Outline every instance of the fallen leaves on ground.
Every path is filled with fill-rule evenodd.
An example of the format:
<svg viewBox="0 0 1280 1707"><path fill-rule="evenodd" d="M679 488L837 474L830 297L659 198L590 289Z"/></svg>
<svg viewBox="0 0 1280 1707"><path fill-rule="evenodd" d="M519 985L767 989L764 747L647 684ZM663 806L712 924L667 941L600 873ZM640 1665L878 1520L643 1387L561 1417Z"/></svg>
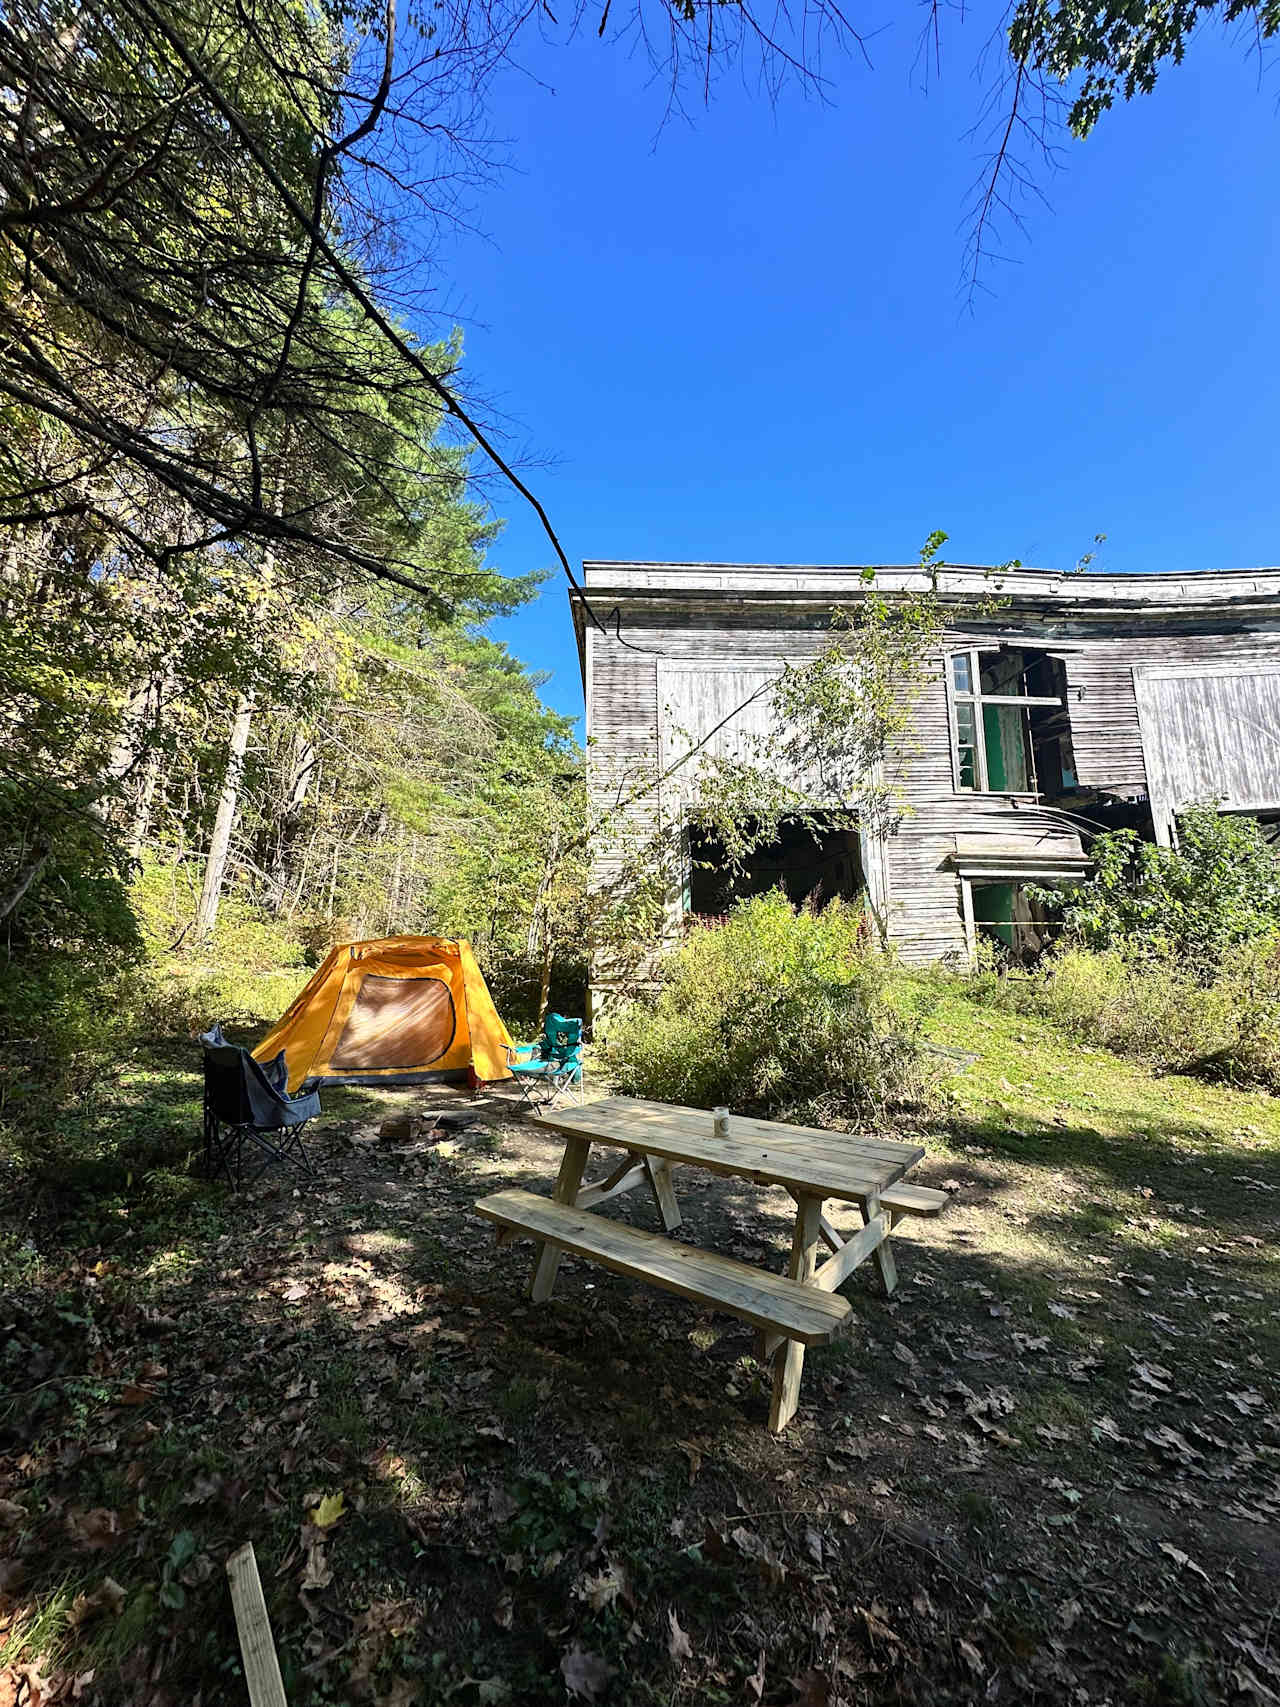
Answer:
<svg viewBox="0 0 1280 1707"><path fill-rule="evenodd" d="M616 1670L598 1654L588 1652L576 1643L561 1659L560 1670L566 1687L571 1697L591 1703L598 1701Z"/></svg>
<svg viewBox="0 0 1280 1707"><path fill-rule="evenodd" d="M174 1673L181 1704L226 1688L201 1670L200 1642L228 1616L222 1559L253 1537L278 1644L300 1681L290 1701L518 1703L532 1687L596 1707L625 1707L638 1690L784 1707L1001 1699L1104 1700L1104 1678L1158 1679L1163 1657L1193 1632L1223 1699L1259 1707L1280 1689L1273 1634L1257 1613L1276 1577L1257 1564L1280 1512L1280 1412L1262 1330L1261 1260L1251 1234L1207 1223L1167 1255L1126 1226L1102 1252L1061 1234L1061 1272L1029 1265L1029 1287L977 1237L953 1248L948 1221L900 1239L901 1287L889 1302L854 1277L858 1334L809 1360L798 1418L780 1442L766 1435L767 1389L748 1333L721 1319L700 1325L685 1304L567 1264L553 1305L535 1311L522 1298L528 1251L494 1252L468 1228L468 1203L505 1173L460 1151L423 1161L382 1147L350 1151L343 1179L249 1198L195 1249L199 1268L152 1281L126 1243L72 1260L45 1297L22 1298L10 1332L36 1381L54 1373L38 1430L12 1414L0 1464L0 1643L19 1607L67 1583L56 1664L23 1651L37 1681L0 1672L0 1705L103 1699L162 1707L155 1677ZM963 1213L1023 1228L1059 1188L1017 1201L969 1158L983 1202ZM126 1662L75 1663L70 1654L128 1626L141 1594L151 1596L147 1630ZM761 1254L784 1242L786 1206L724 1223ZM689 1226L714 1244L723 1187L688 1191Z"/></svg>
<svg viewBox="0 0 1280 1707"><path fill-rule="evenodd" d="M681 1628L675 1609L671 1608L667 1614L668 1630L667 1647L668 1655L673 1664L679 1666L692 1657L693 1649L687 1633Z"/></svg>

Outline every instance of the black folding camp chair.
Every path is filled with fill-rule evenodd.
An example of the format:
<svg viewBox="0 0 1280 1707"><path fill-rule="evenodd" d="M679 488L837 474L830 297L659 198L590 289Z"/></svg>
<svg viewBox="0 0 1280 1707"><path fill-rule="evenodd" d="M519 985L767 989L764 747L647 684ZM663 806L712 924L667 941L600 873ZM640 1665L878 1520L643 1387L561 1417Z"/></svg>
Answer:
<svg viewBox="0 0 1280 1707"><path fill-rule="evenodd" d="M259 1063L248 1051L228 1043L217 1024L200 1039L204 1050L204 1148L206 1169L213 1177L222 1172L233 1189L245 1185L246 1154L262 1162L250 1176L250 1182L275 1163L285 1163L309 1174L314 1172L302 1140L303 1127L322 1111L318 1091L310 1090L291 1097L287 1090L287 1068L284 1051L268 1063Z"/></svg>

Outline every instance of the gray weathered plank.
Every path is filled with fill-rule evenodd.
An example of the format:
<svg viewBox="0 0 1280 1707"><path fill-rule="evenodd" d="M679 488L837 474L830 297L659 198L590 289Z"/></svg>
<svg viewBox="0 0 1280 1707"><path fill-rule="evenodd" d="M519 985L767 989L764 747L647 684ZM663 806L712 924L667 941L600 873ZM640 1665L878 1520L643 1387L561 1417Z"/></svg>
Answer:
<svg viewBox="0 0 1280 1707"><path fill-rule="evenodd" d="M228 1556L226 1567L245 1676L251 1707L288 1707L253 1547L247 1543Z"/></svg>

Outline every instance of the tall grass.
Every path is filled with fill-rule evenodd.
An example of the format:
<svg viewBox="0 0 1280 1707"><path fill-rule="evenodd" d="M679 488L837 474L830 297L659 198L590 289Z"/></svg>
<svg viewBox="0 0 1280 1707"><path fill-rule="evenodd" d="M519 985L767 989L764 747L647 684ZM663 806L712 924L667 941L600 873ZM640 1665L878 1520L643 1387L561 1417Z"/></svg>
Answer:
<svg viewBox="0 0 1280 1707"><path fill-rule="evenodd" d="M190 1172L200 1139L200 1033L218 1020L248 1038L260 1033L282 1012L310 975L299 940L234 901L223 909L216 931L196 948L167 949L164 893L145 872L133 896L148 954L127 964L90 950L47 955L37 971L13 964L0 970L0 1004L8 1030L0 1050L0 1219L37 1197L62 1203L91 1199L102 1204L138 1195L181 1199L194 1187ZM15 993L6 1000L6 976Z"/></svg>
<svg viewBox="0 0 1280 1707"><path fill-rule="evenodd" d="M1036 1012L1078 1036L1161 1068L1280 1091L1280 937L1268 934L1226 949L1211 979L1174 956L1131 958L1114 949L1098 952L1079 946L1064 947L1028 978L984 972L973 981L973 990L993 1006Z"/></svg>

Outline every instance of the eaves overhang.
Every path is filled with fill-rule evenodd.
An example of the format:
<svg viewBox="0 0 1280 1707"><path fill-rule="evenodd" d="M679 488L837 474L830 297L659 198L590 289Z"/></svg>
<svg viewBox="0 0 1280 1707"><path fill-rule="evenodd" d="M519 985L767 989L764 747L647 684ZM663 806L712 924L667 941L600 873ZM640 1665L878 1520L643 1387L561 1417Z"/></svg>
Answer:
<svg viewBox="0 0 1280 1707"><path fill-rule="evenodd" d="M590 621L622 638L628 611L675 619L697 608L748 613L753 606L776 611L780 605L816 615L839 605L853 605L873 592L890 597L936 592L944 604L969 605L985 600L998 601L997 614L1004 622L1021 614L1044 621L1110 622L1120 628L1127 616L1188 622L1200 617L1219 623L1263 619L1280 624L1280 566L1181 573L1098 574L1006 566L948 564L928 571L919 565L755 564L584 560L581 588L568 591L585 679L585 630Z"/></svg>

